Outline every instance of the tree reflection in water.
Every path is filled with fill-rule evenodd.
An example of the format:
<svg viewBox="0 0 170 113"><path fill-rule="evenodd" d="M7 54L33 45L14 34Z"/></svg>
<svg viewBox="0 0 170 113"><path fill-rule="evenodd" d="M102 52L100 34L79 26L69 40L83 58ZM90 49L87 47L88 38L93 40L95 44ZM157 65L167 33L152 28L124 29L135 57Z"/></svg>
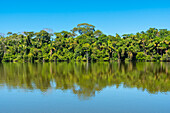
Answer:
<svg viewBox="0 0 170 113"><path fill-rule="evenodd" d="M38 64L26 63L22 64L16 63L8 63L0 64L0 83L2 87L6 86L9 88L20 88L28 90L40 89L42 92L46 92L48 89L52 88L64 90L72 90L72 92L82 98L87 98L95 95L96 92L100 91L107 86L111 86L116 85L117 89L122 83L124 87L142 89L143 91L146 90L150 93L166 92L170 91L170 63L151 63L147 62L127 63L120 63L116 62L112 63L107 62L97 63L72 63L62 62L60 63L36 63Z"/></svg>

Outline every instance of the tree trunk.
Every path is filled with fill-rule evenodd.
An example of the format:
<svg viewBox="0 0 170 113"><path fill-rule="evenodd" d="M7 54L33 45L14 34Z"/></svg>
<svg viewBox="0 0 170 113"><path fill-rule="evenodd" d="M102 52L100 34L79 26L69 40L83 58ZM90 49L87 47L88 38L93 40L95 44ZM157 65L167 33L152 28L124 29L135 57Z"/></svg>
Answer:
<svg viewBox="0 0 170 113"><path fill-rule="evenodd" d="M86 51L87 61L87 63L89 58L88 55L88 51Z"/></svg>

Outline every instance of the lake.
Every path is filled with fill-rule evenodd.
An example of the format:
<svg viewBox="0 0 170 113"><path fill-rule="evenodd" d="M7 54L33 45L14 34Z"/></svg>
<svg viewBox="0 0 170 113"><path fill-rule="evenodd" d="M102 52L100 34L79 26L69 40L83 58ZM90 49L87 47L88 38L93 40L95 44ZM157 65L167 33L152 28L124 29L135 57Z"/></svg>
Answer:
<svg viewBox="0 0 170 113"><path fill-rule="evenodd" d="M169 113L170 111L169 107L170 103L170 63L150 62L137 62L121 63L115 62L111 63L107 62L91 63L73 63L61 62L59 63L4 63L0 64L0 113Z"/></svg>

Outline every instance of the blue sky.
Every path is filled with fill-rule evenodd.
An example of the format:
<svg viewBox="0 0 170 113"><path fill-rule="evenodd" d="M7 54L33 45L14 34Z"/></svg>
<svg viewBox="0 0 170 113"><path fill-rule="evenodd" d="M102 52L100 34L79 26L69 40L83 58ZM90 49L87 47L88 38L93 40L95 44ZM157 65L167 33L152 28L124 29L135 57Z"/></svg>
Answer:
<svg viewBox="0 0 170 113"><path fill-rule="evenodd" d="M81 23L87 23L95 25L97 29L101 30L106 34L115 35L115 33L123 34L124 33L134 33L149 29L151 27L155 27L159 29L165 28L170 29L170 0L118 0L105 0L101 1L97 0L83 0L85 1L77 0L35 0L0 0L0 33L6 33L9 31L13 32L34 31L39 31L45 28L51 28L54 32L59 32L63 30L70 30L78 24Z"/></svg>

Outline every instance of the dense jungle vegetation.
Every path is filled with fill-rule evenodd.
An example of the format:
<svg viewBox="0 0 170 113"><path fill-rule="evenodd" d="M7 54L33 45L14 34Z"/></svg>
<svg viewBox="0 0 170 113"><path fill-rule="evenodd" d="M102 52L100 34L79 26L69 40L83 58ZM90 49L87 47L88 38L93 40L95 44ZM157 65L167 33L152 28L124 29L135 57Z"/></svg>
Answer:
<svg viewBox="0 0 170 113"><path fill-rule="evenodd" d="M131 61L137 61L135 60L144 61L170 61L170 32L166 29L161 29L151 28L145 32L143 31L139 33L133 34L125 34L121 36L117 34L115 36L107 35L103 34L100 30L95 30L95 26L85 23L79 24L69 32L65 31L52 33L47 29L42 30L39 32L29 32L15 33L9 32L5 35L0 34L0 62L34 62L65 61L110 61L114 60Z"/></svg>

